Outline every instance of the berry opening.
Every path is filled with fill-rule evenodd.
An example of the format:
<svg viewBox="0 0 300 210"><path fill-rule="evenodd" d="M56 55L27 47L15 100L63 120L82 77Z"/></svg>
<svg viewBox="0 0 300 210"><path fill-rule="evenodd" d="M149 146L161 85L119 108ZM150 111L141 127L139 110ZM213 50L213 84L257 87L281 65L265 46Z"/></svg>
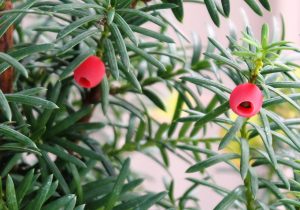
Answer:
<svg viewBox="0 0 300 210"><path fill-rule="evenodd" d="M252 113L254 108L252 103L249 101L245 101L241 103L240 103L238 107L236 108L241 112L246 113L248 114L249 112L249 114Z"/></svg>
<svg viewBox="0 0 300 210"><path fill-rule="evenodd" d="M90 87L91 85L90 81L86 78L85 77L81 77L79 80L79 84L84 87Z"/></svg>

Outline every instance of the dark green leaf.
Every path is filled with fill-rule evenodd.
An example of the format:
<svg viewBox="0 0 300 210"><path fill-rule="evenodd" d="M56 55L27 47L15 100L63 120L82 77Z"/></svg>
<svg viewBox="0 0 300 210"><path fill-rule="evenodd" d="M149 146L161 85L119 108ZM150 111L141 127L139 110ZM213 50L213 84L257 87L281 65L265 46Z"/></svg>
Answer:
<svg viewBox="0 0 300 210"><path fill-rule="evenodd" d="M226 112L229 108L229 102L225 102L219 106L202 117L196 122L195 127L200 127L202 126L213 119L222 114Z"/></svg>
<svg viewBox="0 0 300 210"><path fill-rule="evenodd" d="M13 57L7 54L0 52L0 61L3 61L9 64L13 67L21 74L26 77L28 77L28 73L24 66L20 63Z"/></svg>
<svg viewBox="0 0 300 210"><path fill-rule="evenodd" d="M205 169L220 162L229 161L227 160L235 159L241 157L237 154L230 153L232 154L222 154L213 156L192 166L185 172L190 173L191 173L199 171L203 169Z"/></svg>
<svg viewBox="0 0 300 210"><path fill-rule="evenodd" d="M142 93L142 88L140 83L136 76L133 72L134 71L129 70L131 71L127 71L124 67L123 69L123 66L121 66L120 69L123 73L128 81L136 90L137 91L140 93Z"/></svg>
<svg viewBox="0 0 300 210"><path fill-rule="evenodd" d="M126 22L120 15L116 13L115 15L115 19L114 19L119 28L125 33L132 42L136 45L138 45L138 41L132 30L128 24Z"/></svg>
<svg viewBox="0 0 300 210"><path fill-rule="evenodd" d="M110 7L107 13L107 24L109 25L113 22L116 12L115 14L115 10L112 6L111 9Z"/></svg>
<svg viewBox="0 0 300 210"><path fill-rule="evenodd" d="M213 209L216 210L222 210L229 209L236 200L238 200L238 199L241 195L243 191L243 187L241 186L240 186L236 188L223 198L221 202Z"/></svg>
<svg viewBox="0 0 300 210"><path fill-rule="evenodd" d="M263 14L260 8L259 7L259 6L255 0L244 0L254 12L260 16L264 15Z"/></svg>
<svg viewBox="0 0 300 210"><path fill-rule="evenodd" d="M228 65L229 66L230 66L239 71L241 71L241 69L239 65L233 60L231 60L223 56L215 54L209 53L204 53L206 56L211 58L215 60L223 63Z"/></svg>
<svg viewBox="0 0 300 210"><path fill-rule="evenodd" d="M34 106L41 106L42 108L49 109L57 109L58 107L57 105L50 101L48 101L44 99L38 97L26 95L21 94L17 93L13 94L5 94L7 101L12 102L20 103L25 105Z"/></svg>
<svg viewBox="0 0 300 210"><path fill-rule="evenodd" d="M154 195L146 195L133 198L124 203L117 206L112 209L115 210L128 210L133 208L136 209L138 208L140 210L145 209L145 210L152 206L154 204L162 199L165 195L165 193L164 192Z"/></svg>
<svg viewBox="0 0 300 210"><path fill-rule="evenodd" d="M162 20L149 14L144 12L140 10L133 9L129 9L125 8L127 9L119 9L116 11L121 12L127 14L129 13L130 15L130 13L150 21L158 25L163 27L165 24Z"/></svg>
<svg viewBox="0 0 300 210"><path fill-rule="evenodd" d="M150 63L158 68L159 70L166 71L166 70L163 64L154 57L143 50L133 45L128 44L126 45L128 49L129 49L135 53L139 55L149 62Z"/></svg>
<svg viewBox="0 0 300 210"><path fill-rule="evenodd" d="M193 66L194 67L197 62L198 64L198 62L200 58L202 48L201 41L199 37L196 33L193 33L193 53L191 63L193 65L192 68L193 69L194 69Z"/></svg>
<svg viewBox="0 0 300 210"><path fill-rule="evenodd" d="M73 151L79 154L80 156L85 157L89 157L89 158L101 161L108 171L113 171L113 169L109 168L110 166L111 165L107 164L108 160L107 159L102 153L96 152L92 150L87 149L71 142L63 139L54 139L55 143L63 147L68 150Z"/></svg>
<svg viewBox="0 0 300 210"><path fill-rule="evenodd" d="M1 134L5 136L6 137L10 138L12 140L19 142L23 144L32 146L32 147L36 148L36 146L34 142L29 138L15 130L5 125L1 125L0 123L0 130Z"/></svg>
<svg viewBox="0 0 300 210"><path fill-rule="evenodd" d="M259 0L261 4L266 10L271 11L271 7L269 1L270 0Z"/></svg>
<svg viewBox="0 0 300 210"><path fill-rule="evenodd" d="M295 135L282 121L275 113L271 113L270 111L264 110L267 116L275 122L273 123L276 123L282 130L290 139L298 148L300 148L300 144L297 137Z"/></svg>
<svg viewBox="0 0 300 210"><path fill-rule="evenodd" d="M57 166L56 165L49 157L47 153L43 151L41 151L42 155L43 158L54 175L58 180L61 188L65 194L69 194L70 192L69 186L68 185L61 173Z"/></svg>
<svg viewBox="0 0 300 210"><path fill-rule="evenodd" d="M136 117L132 114L130 114L130 117L127 130L126 137L125 136L126 143L130 143L131 142L135 132L135 123Z"/></svg>
<svg viewBox="0 0 300 210"><path fill-rule="evenodd" d="M229 143L229 142L235 138L236 134L240 129L242 126L244 122L244 118L242 117L238 117L236 121L234 123L232 127L230 128L221 141L219 145L219 150L224 149Z"/></svg>
<svg viewBox="0 0 300 210"><path fill-rule="evenodd" d="M6 203L9 209L10 210L17 210L19 209L18 206L15 190L14 183L10 175L7 176L6 185Z"/></svg>
<svg viewBox="0 0 300 210"><path fill-rule="evenodd" d="M184 102L181 96L179 94L178 96L175 109L173 115L172 119L172 123L170 127L169 126L168 137L171 137L173 134L175 130L177 125L177 121L180 116Z"/></svg>
<svg viewBox="0 0 300 210"><path fill-rule="evenodd" d="M106 115L107 114L109 105L109 84L107 76L105 75L101 83L101 104L103 112Z"/></svg>
<svg viewBox="0 0 300 210"><path fill-rule="evenodd" d="M98 10L103 11L105 10L105 8L97 4L94 3L90 4L92 3L64 3L53 7L53 11L57 11L57 12L59 11L79 9L87 9L94 8Z"/></svg>
<svg viewBox="0 0 300 210"><path fill-rule="evenodd" d="M19 153L15 154L8 160L4 168L2 169L1 174L2 177L6 176L17 164L20 160L22 156L22 154L17 154Z"/></svg>
<svg viewBox="0 0 300 210"><path fill-rule="evenodd" d="M105 210L112 210L115 204L119 197L124 184L125 180L128 175L129 171L130 160L128 159L126 159L121 168L120 173L115 183L111 193L110 194L109 198L105 206Z"/></svg>
<svg viewBox="0 0 300 210"><path fill-rule="evenodd" d="M45 206L44 205L43 210L51 210L60 209L64 207L68 204L69 204L71 200L75 198L75 195L71 195L73 194L69 195L66 195L55 200L51 202Z"/></svg>
<svg viewBox="0 0 300 210"><path fill-rule="evenodd" d="M143 92L156 106L164 111L166 111L166 108L164 102L160 99L158 95L157 95L149 89L144 88L143 91Z"/></svg>
<svg viewBox="0 0 300 210"><path fill-rule="evenodd" d="M269 156L271 163L275 166L273 167L277 167L277 160L275 156L275 153L272 146L269 141L270 141L269 136L267 139L266 134L263 129L256 125L257 124L251 123L249 121L249 125L250 123L257 131L261 137L262 140L266 150ZM261 109L261 113L263 112Z"/></svg>
<svg viewBox="0 0 300 210"><path fill-rule="evenodd" d="M75 21L68 25L59 32L57 36L57 39L61 39L68 35L74 31L78 28L92 21L100 20L101 16L97 15L91 15L79 19Z"/></svg>
<svg viewBox="0 0 300 210"><path fill-rule="evenodd" d="M91 113L92 110L91 107L85 107L80 110L69 116L59 122L57 122L57 124L49 130L46 134L47 137L51 137L60 133L67 129L85 116L86 116Z"/></svg>
<svg viewBox="0 0 300 210"><path fill-rule="evenodd" d="M300 107L297 102L296 102L287 95L276 89L272 87L268 86L267 88L281 97L293 106L299 111L300 111Z"/></svg>
<svg viewBox="0 0 300 210"><path fill-rule="evenodd" d="M51 174L45 181L42 186L38 191L37 195L33 198L29 204L28 206L27 204L26 210L29 210L33 208L37 210L39 210L41 209L44 202L46 201L47 195L51 186L53 177Z"/></svg>
<svg viewBox="0 0 300 210"><path fill-rule="evenodd" d="M112 42L108 39L105 39L104 41L105 53L109 67L109 69L114 78L117 79L119 78L119 71L117 63L117 60L114 49Z"/></svg>
<svg viewBox="0 0 300 210"><path fill-rule="evenodd" d="M184 13L183 1L181 0L165 0L166 2L176 4L177 6L176 8L172 8L172 11L177 20L181 22L183 21Z"/></svg>
<svg viewBox="0 0 300 210"><path fill-rule="evenodd" d="M230 11L230 1L228 0L221 0L222 4L222 6L224 13L226 17L229 17Z"/></svg>
<svg viewBox="0 0 300 210"><path fill-rule="evenodd" d="M269 28L267 24L265 24L262 26L261 35L261 44L263 48L266 48L268 46L269 42Z"/></svg>
<svg viewBox="0 0 300 210"><path fill-rule="evenodd" d="M296 200L289 199L285 198L287 199L281 199L278 201L284 204L287 204L291 205L295 207L300 207L300 202Z"/></svg>
<svg viewBox="0 0 300 210"><path fill-rule="evenodd" d="M74 164L78 166L79 167L83 168L87 167L84 162L83 162L79 159L72 155L68 153L67 153L61 149L56 148L58 147L53 147L49 146L46 144L42 144L38 146L40 147L39 148L47 152L49 152L66 161Z"/></svg>
<svg viewBox="0 0 300 210"><path fill-rule="evenodd" d="M100 31L98 29L94 29L92 30L87 30L82 33L81 33L70 41L66 42L68 43L64 45L61 49L59 53L59 54L63 54L69 50L73 47L80 43L91 36Z"/></svg>
<svg viewBox="0 0 300 210"><path fill-rule="evenodd" d="M120 53L121 60L126 69L128 70L130 66L130 61L129 57L124 40L117 26L113 22L110 26L110 28L112 35L113 36L116 43L117 48L119 55Z"/></svg>
<svg viewBox="0 0 300 210"><path fill-rule="evenodd" d="M160 33L158 33L154 31L144 28L132 25L130 25L130 28L134 31L138 33L142 34L146 36L154 38L162 42L173 43L174 43L173 39Z"/></svg>
<svg viewBox="0 0 300 210"><path fill-rule="evenodd" d="M7 120L11 121L12 119L12 113L10 107L6 98L2 91L0 89L0 108L3 112L3 113L7 119Z"/></svg>
<svg viewBox="0 0 300 210"><path fill-rule="evenodd" d="M145 122L141 121L137 129L136 135L135 138L135 142L138 143L143 139L145 132L146 126Z"/></svg>
<svg viewBox="0 0 300 210"><path fill-rule="evenodd" d="M30 170L24 177L22 181L17 188L16 193L19 206L20 205L23 199L27 193L32 184L33 179L34 175L34 170Z"/></svg>
<svg viewBox="0 0 300 210"><path fill-rule="evenodd" d="M35 53L44 52L48 51L53 48L54 45L52 44L41 44L37 45L31 44L31 45L17 49L11 52L9 52L9 55L13 57L15 59L19 61L20 60L26 57ZM9 69L10 64L6 63L2 63L1 65L0 63L0 74L6 70L8 67Z"/></svg>
<svg viewBox="0 0 300 210"><path fill-rule="evenodd" d="M215 25L219 27L220 25L220 21L217 8L215 3L214 0L204 0L204 2L206 6L211 18L215 24Z"/></svg>
<svg viewBox="0 0 300 210"><path fill-rule="evenodd" d="M212 80L206 79L207 78L197 77L189 77L185 76L180 78L183 79L181 80L188 81L197 85L202 86L204 83L204 85L216 87L218 89L219 89L224 92L231 93L231 90L223 85L224 84L221 84Z"/></svg>
<svg viewBox="0 0 300 210"><path fill-rule="evenodd" d="M72 60L72 62L68 64L67 68L63 70L61 74L60 73L60 78L61 80L66 79L68 75L72 72L83 62L90 56L94 53L91 51L85 51Z"/></svg>
<svg viewBox="0 0 300 210"><path fill-rule="evenodd" d="M7 17L4 22L0 24L0 37L4 37L3 36L8 29L24 14L20 13L15 13L17 14L13 14ZM30 8L37 0L28 0L22 5L20 9L26 10Z"/></svg>
<svg viewBox="0 0 300 210"><path fill-rule="evenodd" d="M241 157L240 170L241 176L244 180L246 178L248 171L249 167L250 153L249 145L247 139L243 138L241 138L240 141Z"/></svg>

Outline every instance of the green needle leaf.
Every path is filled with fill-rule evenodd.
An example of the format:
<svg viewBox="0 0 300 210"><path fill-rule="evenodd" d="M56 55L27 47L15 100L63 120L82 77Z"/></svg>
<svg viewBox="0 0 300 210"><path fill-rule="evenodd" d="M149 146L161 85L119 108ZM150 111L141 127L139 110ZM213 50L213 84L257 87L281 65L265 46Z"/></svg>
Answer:
<svg viewBox="0 0 300 210"><path fill-rule="evenodd" d="M270 0L259 0L261 4L266 10L271 11L271 7L269 1Z"/></svg>
<svg viewBox="0 0 300 210"><path fill-rule="evenodd" d="M2 17L5 21L0 23L0 37L4 37L3 36L8 29L16 22L21 18L23 14L21 13L15 13L17 14L13 14L7 17L7 16ZM30 8L37 0L29 0L25 2L26 3L22 5L20 9L26 10ZM4 19L5 18L7 19Z"/></svg>
<svg viewBox="0 0 300 210"><path fill-rule="evenodd" d="M230 0L221 0L223 10L226 17L229 17L230 13Z"/></svg>
<svg viewBox="0 0 300 210"><path fill-rule="evenodd" d="M200 171L218 163L226 161L233 159L239 158L241 156L237 154L229 153L231 154L225 154L215 155L209 158L194 165L187 169L189 170L185 171L188 173L192 173Z"/></svg>
<svg viewBox="0 0 300 210"><path fill-rule="evenodd" d="M2 109L3 113L9 122L10 121L12 120L12 113L10 107L6 98L2 91L0 89L0 109Z"/></svg>
<svg viewBox="0 0 300 210"><path fill-rule="evenodd" d="M109 67L109 69L115 79L119 79L119 71L117 63L117 60L114 49L112 42L108 39L105 39L104 42L105 52L105 56L106 56Z"/></svg>
<svg viewBox="0 0 300 210"><path fill-rule="evenodd" d="M127 9L123 8L125 9L119 9L116 11L121 12L127 14L129 13L130 15L130 13L150 21L158 25L163 27L164 25L165 27L165 23L160 19L147 13L140 10L133 9L129 9L125 8Z"/></svg>
<svg viewBox="0 0 300 210"><path fill-rule="evenodd" d="M204 0L204 2L206 6L211 18L215 24L215 25L219 27L220 25L220 21L217 8L215 3L214 0Z"/></svg>
<svg viewBox="0 0 300 210"><path fill-rule="evenodd" d="M265 24L262 26L261 35L261 44L263 48L266 48L268 46L269 40L269 28L267 24Z"/></svg>
<svg viewBox="0 0 300 210"><path fill-rule="evenodd" d="M84 25L93 21L100 20L101 16L99 15L90 15L92 16L87 16L79 19L75 21L68 25L59 32L57 36L57 39L61 39L65 37L74 31L78 28Z"/></svg>
<svg viewBox="0 0 300 210"><path fill-rule="evenodd" d="M110 91L108 79L106 75L105 75L101 83L101 104L104 115L106 115L108 111L109 105L109 91Z"/></svg>
<svg viewBox="0 0 300 210"><path fill-rule="evenodd" d="M34 142L29 138L15 130L5 125L0 124L0 133L6 137L10 138L12 140L19 142L23 144L32 146L32 147L36 148L36 146Z"/></svg>
<svg viewBox="0 0 300 210"><path fill-rule="evenodd" d="M72 41L67 42L67 44L63 46L59 53L60 55L63 54L69 50L73 47L75 46L86 39L100 31L98 29L94 29L92 30L88 30L80 34L71 40Z"/></svg>
<svg viewBox="0 0 300 210"><path fill-rule="evenodd" d="M6 202L9 209L10 210L17 210L19 209L18 206L15 190L14 184L12 179L10 175L7 176L6 185Z"/></svg>
<svg viewBox="0 0 300 210"><path fill-rule="evenodd" d="M130 65L130 61L129 57L124 40L117 26L113 23L110 25L110 29L113 37L116 43L117 49L120 55L121 59L121 60L123 64L126 68L127 69L129 69Z"/></svg>
<svg viewBox="0 0 300 210"><path fill-rule="evenodd" d="M34 175L34 171L33 169L29 171L25 176L22 181L19 185L16 192L18 201L18 204L22 204L21 203L23 199L27 193L32 184L33 179Z"/></svg>
<svg viewBox="0 0 300 210"><path fill-rule="evenodd" d="M142 57L150 63L158 68L159 70L166 71L166 70L163 64L154 57L143 50L133 45L127 44L127 48L134 52Z"/></svg>
<svg viewBox="0 0 300 210"><path fill-rule="evenodd" d="M108 11L107 16L107 24L109 25L113 22L116 12L115 14L115 9L114 8L110 8Z"/></svg>
<svg viewBox="0 0 300 210"><path fill-rule="evenodd" d="M174 43L173 39L160 33L155 32L151 30L144 28L132 25L130 25L131 29L135 32L142 34L146 36L154 38L162 42L173 43Z"/></svg>
<svg viewBox="0 0 300 210"><path fill-rule="evenodd" d="M219 150L223 149L228 145L230 141L234 139L236 134L240 129L242 126L244 122L244 118L242 117L238 117L236 121L234 123L232 127L230 128L221 141L219 145Z"/></svg>
<svg viewBox="0 0 300 210"><path fill-rule="evenodd" d="M115 22L118 26L128 37L135 45L138 45L138 41L131 28L127 23L120 15L116 13L115 16L114 22L115 20Z"/></svg>
<svg viewBox="0 0 300 210"><path fill-rule="evenodd" d="M244 0L254 12L260 16L264 15L263 14L258 4L257 4L255 0Z"/></svg>
<svg viewBox="0 0 300 210"><path fill-rule="evenodd" d="M129 159L126 159L120 171L120 173L114 185L112 192L111 192L108 200L105 206L105 210L112 210L115 204L119 197L124 184L127 177L129 173L129 169L130 161Z"/></svg>
<svg viewBox="0 0 300 210"><path fill-rule="evenodd" d="M19 73L26 77L28 77L28 73L24 66L16 60L16 59L9 55L4 53L0 52L0 61L3 61L9 64L13 67L18 71L19 71Z"/></svg>
<svg viewBox="0 0 300 210"><path fill-rule="evenodd" d="M221 210L230 209L231 205L240 197L244 189L243 189L244 187L242 186L240 186L236 188L223 198L221 202L213 209L216 210Z"/></svg>
<svg viewBox="0 0 300 210"><path fill-rule="evenodd" d="M249 166L250 154L250 150L248 142L248 140L244 138L241 138L240 141L241 157L240 170L241 176L243 180L246 178L248 172Z"/></svg>
<svg viewBox="0 0 300 210"><path fill-rule="evenodd" d="M10 102L14 102L23 104L31 106L41 106L42 108L49 109L57 109L58 107L57 105L50 101L40 98L33 96L25 95L17 93L15 94L5 94L6 99Z"/></svg>
<svg viewBox="0 0 300 210"><path fill-rule="evenodd" d="M66 195L59 198L51 202L45 206L44 205L43 210L48 210L61 209L68 205L75 197L76 196L72 194L70 195Z"/></svg>
<svg viewBox="0 0 300 210"><path fill-rule="evenodd" d="M183 21L184 13L183 1L181 0L164 0L169 3L175 4L178 6L174 8L172 8L172 11L177 20L181 22Z"/></svg>

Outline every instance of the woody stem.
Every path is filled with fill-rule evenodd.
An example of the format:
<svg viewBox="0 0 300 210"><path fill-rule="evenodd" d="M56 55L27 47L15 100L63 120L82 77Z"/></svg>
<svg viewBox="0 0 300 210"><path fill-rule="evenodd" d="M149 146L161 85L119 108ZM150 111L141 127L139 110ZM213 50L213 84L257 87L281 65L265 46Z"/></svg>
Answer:
<svg viewBox="0 0 300 210"><path fill-rule="evenodd" d="M11 67L1 74L0 75L0 89L5 93L9 93L13 92L13 87L14 71ZM0 52L6 52L11 48L13 47L13 32L14 30L12 25L2 37L0 37ZM3 3L0 7L0 11L13 9L12 8L12 4L11 0L7 0L3 2Z"/></svg>

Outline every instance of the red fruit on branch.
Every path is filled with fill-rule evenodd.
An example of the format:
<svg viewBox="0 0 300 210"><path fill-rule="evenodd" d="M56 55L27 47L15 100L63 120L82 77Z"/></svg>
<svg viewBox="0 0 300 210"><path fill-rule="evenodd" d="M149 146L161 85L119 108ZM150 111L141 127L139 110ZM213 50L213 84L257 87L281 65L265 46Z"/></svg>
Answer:
<svg viewBox="0 0 300 210"><path fill-rule="evenodd" d="M230 106L233 112L240 116L249 118L257 114L260 110L262 106L263 102L263 96L262 91L254 84L250 83L246 83L244 84L238 85L232 92L230 96L229 102Z"/></svg>
<svg viewBox="0 0 300 210"><path fill-rule="evenodd" d="M74 78L77 83L82 87L87 88L92 88L98 85L102 80L106 72L105 65L101 59L99 57L95 56L90 56L81 64L77 68L74 72Z"/></svg>

